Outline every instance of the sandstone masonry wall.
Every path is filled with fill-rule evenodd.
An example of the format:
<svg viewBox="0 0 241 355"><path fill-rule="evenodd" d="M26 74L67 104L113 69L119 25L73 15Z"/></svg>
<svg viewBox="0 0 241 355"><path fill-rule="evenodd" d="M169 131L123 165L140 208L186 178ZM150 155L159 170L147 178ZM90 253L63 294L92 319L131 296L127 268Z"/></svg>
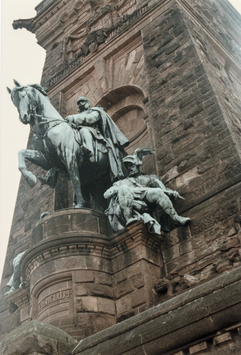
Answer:
<svg viewBox="0 0 241 355"><path fill-rule="evenodd" d="M32 24L37 40L47 51L41 84L48 87L50 100L63 117L76 112L76 101L79 96L88 96L92 105L101 105L131 141L126 152L131 153L138 147L153 147L156 151L155 157L144 160L144 173L156 173L161 176L167 186L179 192L186 200L175 201L175 207L179 214L191 217L191 225L175 228L165 236L161 249L160 272L148 262L135 261L135 257L140 251L138 241L134 254L131 238L126 242L113 247L106 260L111 267L82 272L73 269L73 265L77 259L76 254L68 266L72 276L58 285L74 290L71 307L77 311L68 316L66 322L56 316L48 316L48 311L42 310L40 318L71 332L69 324L85 329L81 334L73 331L73 336L85 337L115 323L138 314L155 304L159 304L181 292L185 274L195 277L195 282L201 284L241 264L237 256L230 260L220 246L231 239L237 248L237 232L233 228L235 215L241 211L241 127L240 116L241 68L240 41L241 18L226 0L179 0L121 1L117 12L109 7L111 2L103 1L101 7L95 2L44 0L37 7L37 15ZM39 235L31 232L35 225L40 225L39 218L43 211L53 212L70 206L72 190L67 181L61 179L55 192L46 186L36 185L31 191L21 179L1 287L1 334L5 334L23 323L29 322L31 310L29 297L21 294L18 309L2 295L13 271L12 260L20 252L32 246L32 241L39 242ZM112 28L103 41L103 32L91 42L89 35L106 28ZM54 273L58 266L54 252L49 257L50 271ZM207 350L204 338L201 346L189 345L193 353ZM32 263L35 282L41 277L41 268ZM28 168L37 176L43 175L43 171L29 163ZM40 304L44 304L46 297L52 297L43 291L38 295ZM106 313L106 322L100 321L96 313ZM156 284L156 293L151 289L158 278L161 284ZM78 57L80 49L86 50L86 55ZM150 250L156 249L146 241ZM165 292L160 292L165 282ZM78 248L70 252L78 253ZM185 354L185 348L179 354Z"/></svg>
<svg viewBox="0 0 241 355"><path fill-rule="evenodd" d="M221 254L219 246L227 236L232 225L235 214L239 212L240 200L240 151L233 131L229 124L220 104L222 94L222 85L216 84L220 78L218 70L210 72L210 67L214 64L208 64L201 59L199 49L196 44L195 33L203 33L201 29L187 18L186 14L180 6L173 4L163 15L163 17L143 30L143 38L149 87L148 113L153 130L158 163L158 172L172 189L177 189L186 200L182 202L181 211L191 217L192 221L189 227L171 232L163 246L163 251L166 269L163 275L171 277L188 273L204 278L205 270L210 270L209 278L219 259ZM217 58L209 57L215 63Z"/></svg>

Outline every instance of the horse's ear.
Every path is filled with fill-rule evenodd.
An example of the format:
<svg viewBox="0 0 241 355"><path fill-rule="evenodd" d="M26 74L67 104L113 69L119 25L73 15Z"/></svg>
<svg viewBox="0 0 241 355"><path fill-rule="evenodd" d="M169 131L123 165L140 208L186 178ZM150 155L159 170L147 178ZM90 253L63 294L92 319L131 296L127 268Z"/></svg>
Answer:
<svg viewBox="0 0 241 355"><path fill-rule="evenodd" d="M10 95L11 95L11 90L8 86L7 89L7 90Z"/></svg>
<svg viewBox="0 0 241 355"><path fill-rule="evenodd" d="M14 78L13 80L15 85L19 87L21 86Z"/></svg>

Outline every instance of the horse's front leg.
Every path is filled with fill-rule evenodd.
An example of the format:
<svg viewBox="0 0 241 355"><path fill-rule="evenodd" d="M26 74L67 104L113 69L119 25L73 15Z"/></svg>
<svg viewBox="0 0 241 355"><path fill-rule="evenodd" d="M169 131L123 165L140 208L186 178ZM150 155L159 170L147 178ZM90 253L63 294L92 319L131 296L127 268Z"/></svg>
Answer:
<svg viewBox="0 0 241 355"><path fill-rule="evenodd" d="M45 158L42 153L36 150L22 149L18 154L18 163L19 163L18 167L24 178L30 187L33 187L37 182L37 178L29 171L28 171L25 163L25 159L35 164L44 168L47 166L47 162Z"/></svg>

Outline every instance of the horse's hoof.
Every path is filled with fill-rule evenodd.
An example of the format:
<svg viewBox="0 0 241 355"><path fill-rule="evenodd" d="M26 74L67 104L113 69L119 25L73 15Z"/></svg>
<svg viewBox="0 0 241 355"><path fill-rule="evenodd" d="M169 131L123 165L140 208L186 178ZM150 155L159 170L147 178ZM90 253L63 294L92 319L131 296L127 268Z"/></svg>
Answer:
<svg viewBox="0 0 241 355"><path fill-rule="evenodd" d="M85 204L76 204L75 203L74 208L84 208L85 206Z"/></svg>
<svg viewBox="0 0 241 355"><path fill-rule="evenodd" d="M28 172L28 173L24 175L24 178L30 187L34 187L35 186L37 182L37 178L30 172Z"/></svg>
<svg viewBox="0 0 241 355"><path fill-rule="evenodd" d="M42 185L47 185L51 188L55 188L57 183L57 180L54 180L50 177L45 177L47 176L43 177L39 176L38 178Z"/></svg>

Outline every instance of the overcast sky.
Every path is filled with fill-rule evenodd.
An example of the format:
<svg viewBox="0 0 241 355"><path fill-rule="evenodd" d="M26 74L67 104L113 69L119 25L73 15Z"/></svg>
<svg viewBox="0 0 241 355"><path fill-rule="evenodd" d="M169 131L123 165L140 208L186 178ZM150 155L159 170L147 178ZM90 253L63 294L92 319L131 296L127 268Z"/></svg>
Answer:
<svg viewBox="0 0 241 355"><path fill-rule="evenodd" d="M12 25L13 20L30 18L35 16L36 12L33 8L41 2L38 0L1 0L1 108L0 131L0 224L1 228L0 267L0 276L2 273L2 269L4 262L13 214L20 178L20 173L18 170L18 151L26 147L29 133L29 127L20 123L17 110L14 106L6 89L6 86L13 88L13 78L23 84L36 83L40 82L45 56L45 50L36 43L35 35L29 32L25 29L13 30Z"/></svg>
<svg viewBox="0 0 241 355"><path fill-rule="evenodd" d="M20 176L18 169L17 155L19 150L25 148L27 143L29 131L29 127L19 123L17 111L11 101L10 96L6 90L6 86L12 88L14 85L12 80L13 78L23 84L36 83L40 82L45 56L45 51L36 42L35 35L24 29L20 30L13 30L12 25L13 20L20 19L25 19L34 17L36 13L34 7L41 2L38 0L1 0L1 109L0 132L0 224L1 228L0 255L0 277L2 272L14 208L19 184ZM241 0L230 1L241 14Z"/></svg>

